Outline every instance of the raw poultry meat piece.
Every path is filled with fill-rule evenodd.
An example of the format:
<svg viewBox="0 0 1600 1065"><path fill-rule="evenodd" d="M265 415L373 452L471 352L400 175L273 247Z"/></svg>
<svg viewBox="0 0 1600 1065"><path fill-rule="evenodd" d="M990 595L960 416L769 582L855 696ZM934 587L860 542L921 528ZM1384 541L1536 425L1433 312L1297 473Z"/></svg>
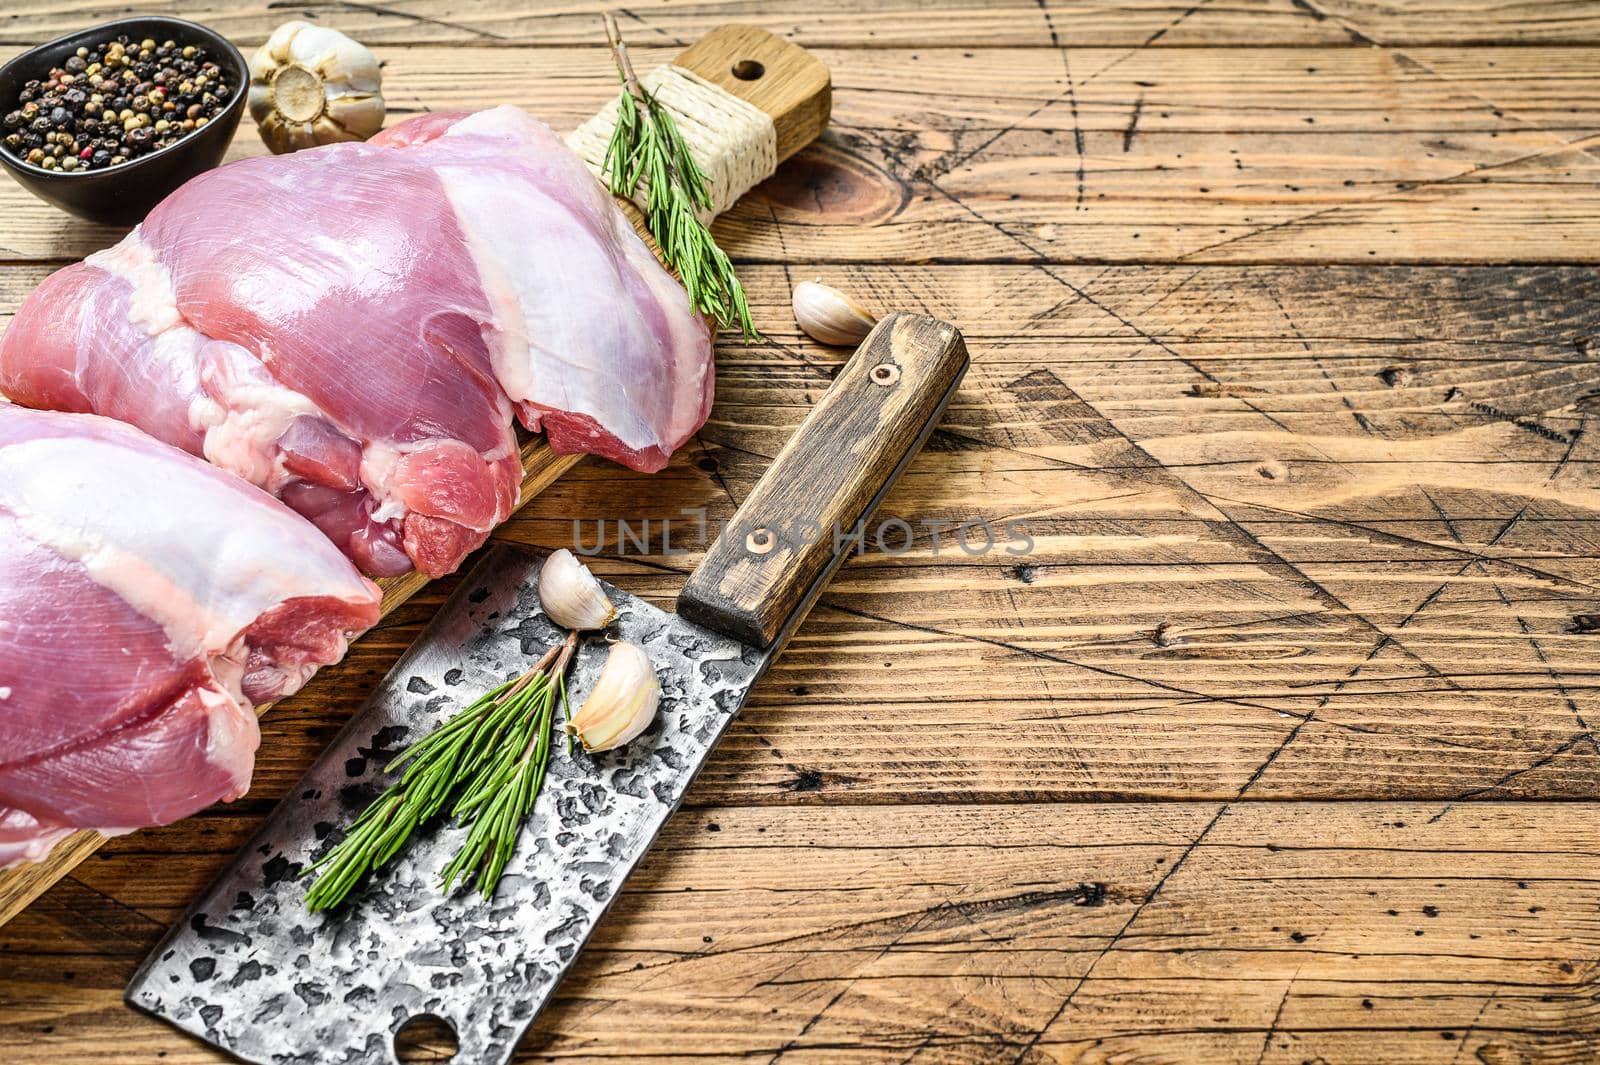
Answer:
<svg viewBox="0 0 1600 1065"><path fill-rule="evenodd" d="M58 839L77 827L119 831L178 819L218 799L232 799L247 789L259 736L252 707L293 693L320 667L342 658L349 638L377 621L380 592L304 520L261 491L117 422L94 416L44 413L0 403L0 865L42 857Z"/></svg>
<svg viewBox="0 0 1600 1065"><path fill-rule="evenodd" d="M424 115L378 134L371 143L397 148L438 175L472 251L492 313L485 331L495 375L527 429L544 432L556 452L598 454L637 470L655 472L702 426L711 409L714 379L710 333L705 319L693 311L682 285L663 268L602 185L549 127L514 107L502 106L483 112Z"/></svg>
<svg viewBox="0 0 1600 1065"><path fill-rule="evenodd" d="M435 577L451 571L515 506L521 473L511 417L545 434L555 451L598 453L640 470L657 470L706 419L713 385L709 329L597 181L549 128L511 106L472 114L425 115L372 139L227 165L194 179L157 207L121 244L53 275L26 300L0 346L0 391L27 406L100 413L127 421L264 487L306 515L370 575L395 575L414 566Z"/></svg>

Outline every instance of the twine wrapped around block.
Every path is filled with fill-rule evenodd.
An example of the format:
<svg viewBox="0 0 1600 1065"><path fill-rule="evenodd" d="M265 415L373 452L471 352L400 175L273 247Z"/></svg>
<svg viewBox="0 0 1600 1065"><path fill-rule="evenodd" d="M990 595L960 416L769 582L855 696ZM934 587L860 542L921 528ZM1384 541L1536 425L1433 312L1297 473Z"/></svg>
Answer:
<svg viewBox="0 0 1600 1065"><path fill-rule="evenodd" d="M706 177L713 208L698 213L705 224L729 208L740 196L775 172L777 165L777 133L772 119L766 112L685 69L664 64L638 80L672 115L692 157ZM618 112L618 99L613 99L597 114L569 133L566 143L599 177ZM642 181L633 199L643 209L648 188Z"/></svg>

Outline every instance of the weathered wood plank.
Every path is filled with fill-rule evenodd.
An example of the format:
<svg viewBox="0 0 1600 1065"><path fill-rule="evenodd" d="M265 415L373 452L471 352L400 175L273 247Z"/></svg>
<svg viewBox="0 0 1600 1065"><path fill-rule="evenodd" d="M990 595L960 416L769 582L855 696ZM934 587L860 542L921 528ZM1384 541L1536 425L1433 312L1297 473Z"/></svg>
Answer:
<svg viewBox="0 0 1600 1065"><path fill-rule="evenodd" d="M1380 43L1388 45L1534 43L1592 43L1600 39L1600 13L1582 0L1506 3L1495 0L1433 0L1429 4L1324 0L1314 5L1284 0L1235 0L1227 5L1161 0L1133 5L1102 0L940 0L936 3L863 5L842 0L780 0L754 6L743 0L701 0L688 4L648 0L628 5L623 31L644 43L683 46L720 23L751 20L804 45L873 47L949 45L1038 46L1055 39L1078 46L1158 48L1204 45L1314 45ZM243 46L257 46L275 26L293 16L332 25L372 45L439 44L489 46L594 44L603 3L585 0L556 8L487 0L459 0L447 5L411 0L371 6L334 0L229 3L206 0L185 10L184 16L211 26ZM0 44L25 46L114 17L141 12L170 13L170 5L157 0L61 0L45 9L12 12L0 19Z"/></svg>
<svg viewBox="0 0 1600 1065"><path fill-rule="evenodd" d="M734 1061L752 1056L827 1062L1119 1060L1124 1054L1178 1060L1300 1062L1304 1060L1414 1062L1591 1060L1600 1045L1592 988L1600 936L1590 915L1600 843L1591 805L1364 803L1219 806L1190 804L688 810L673 819L524 1046L524 1059ZM214 1062L221 1057L120 1004L120 986L181 905L251 830L251 818L224 816L112 843L75 878L7 927L0 955L0 1050L11 1060Z"/></svg>
<svg viewBox="0 0 1600 1065"><path fill-rule="evenodd" d="M908 11L827 1L763 6L636 4L632 36L652 63L715 22L756 16L803 44L832 46L839 130L762 190L718 234L742 261L826 265L745 267L766 343L721 346L718 408L697 443L655 479L585 462L502 534L547 547L594 535L594 521L729 514L820 392L839 358L798 336L786 310L789 281L818 272L877 306L925 310L961 322L977 361L949 421L885 510L909 521L1024 518L1038 539L1031 557L964 556L946 529L937 558L923 527L911 553L856 558L761 690L524 1050L526 1059L849 1061L1592 1062L1597 1056L1594 806L1470 800L1596 796L1600 577L1592 338L1600 334L1593 269L1110 268L1078 262L1592 262L1597 134L1592 48L1435 48L1466 43L1593 44L1600 13L1583 2L1276 0L1118 4L979 0ZM336 729L452 586L441 581L364 640L357 654L268 718L255 790L240 803L118 841L0 934L0 1056L19 1061L219 1061L119 1003L133 966ZM515 101L563 128L613 90L587 3L557 10L479 0L278 6L207 2L190 12L248 44L304 11L372 42L387 60L398 111ZM0 187L0 261L65 260L115 238L55 216ZM647 552L596 564L628 588L668 601L703 546L667 556L656 524ZM0 52L123 10L59 0L0 17ZM0 267L0 325L43 266ZM1126 806L1029 803L1108 796L1214 800ZM1306 803L1269 800L1420 796L1441 801ZM1040 265L908 266L932 258Z"/></svg>
<svg viewBox="0 0 1600 1065"><path fill-rule="evenodd" d="M1600 243L1600 76L1589 48L1387 49L820 49L835 78L835 117L830 133L721 219L716 232L733 255L746 261L1355 262L1580 262ZM397 118L416 110L517 103L564 129L593 111L615 85L603 49L508 48L490 53L497 63L464 69L456 48L418 47L388 50L387 91ZM77 257L114 239L117 231L72 222L8 182L0 185L0 260ZM235 155L262 152L247 123L235 143ZM665 60L672 48L641 49L646 64Z"/></svg>

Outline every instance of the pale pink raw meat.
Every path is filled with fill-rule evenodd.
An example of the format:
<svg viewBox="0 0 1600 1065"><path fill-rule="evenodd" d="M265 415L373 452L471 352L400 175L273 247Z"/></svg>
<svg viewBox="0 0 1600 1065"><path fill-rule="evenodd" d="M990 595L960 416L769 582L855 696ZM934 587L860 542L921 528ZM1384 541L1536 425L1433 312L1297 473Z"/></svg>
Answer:
<svg viewBox="0 0 1600 1065"><path fill-rule="evenodd" d="M234 798L247 789L259 736L252 707L296 692L317 668L342 658L349 638L377 621L380 592L298 515L250 485L114 421L86 415L42 413L0 403L0 865L42 857L59 838L77 827L114 831L173 821L217 800Z"/></svg>
<svg viewBox="0 0 1600 1065"><path fill-rule="evenodd" d="M521 474L511 417L546 435L554 451L598 453L640 470L657 470L705 421L713 387L709 329L597 181L550 129L513 107L475 113L420 116L371 140L234 163L195 178L156 208L121 244L53 275L25 302L0 346L0 391L23 404L119 417L266 488L308 517L370 575L392 575L414 566L433 576L451 571L516 504Z"/></svg>

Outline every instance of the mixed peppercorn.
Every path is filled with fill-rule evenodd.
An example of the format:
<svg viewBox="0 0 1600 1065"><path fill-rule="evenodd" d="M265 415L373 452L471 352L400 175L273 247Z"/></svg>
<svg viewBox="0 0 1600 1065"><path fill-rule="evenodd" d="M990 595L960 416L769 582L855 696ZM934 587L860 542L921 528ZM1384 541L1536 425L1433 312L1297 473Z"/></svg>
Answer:
<svg viewBox="0 0 1600 1065"><path fill-rule="evenodd" d="M166 147L205 126L222 111L239 87L228 82L226 74L203 47L120 36L99 45L81 48L44 78L26 82L13 109L0 118L0 146L15 156L44 169L68 171L97 170L124 164Z"/></svg>

